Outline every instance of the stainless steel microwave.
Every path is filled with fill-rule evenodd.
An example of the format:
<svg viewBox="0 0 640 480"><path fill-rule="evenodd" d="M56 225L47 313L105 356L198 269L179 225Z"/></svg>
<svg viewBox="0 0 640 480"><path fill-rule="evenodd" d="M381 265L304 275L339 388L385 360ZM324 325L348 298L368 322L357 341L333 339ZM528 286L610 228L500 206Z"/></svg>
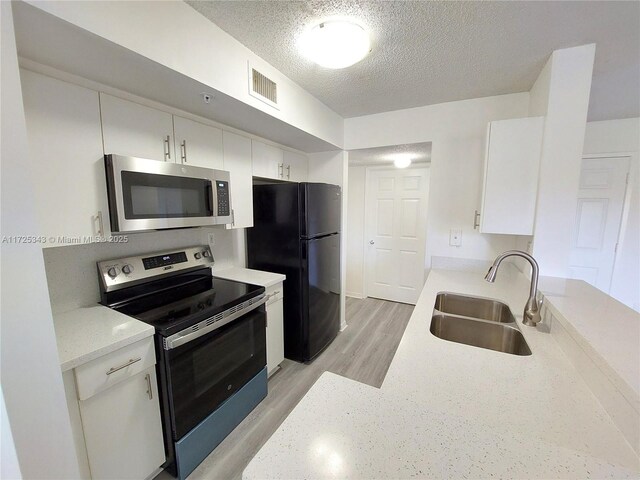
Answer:
<svg viewBox="0 0 640 480"><path fill-rule="evenodd" d="M232 223L232 214L230 194L230 173L225 171L117 155L105 155L105 164L111 231L115 233L122 233L163 229L219 225Z"/></svg>

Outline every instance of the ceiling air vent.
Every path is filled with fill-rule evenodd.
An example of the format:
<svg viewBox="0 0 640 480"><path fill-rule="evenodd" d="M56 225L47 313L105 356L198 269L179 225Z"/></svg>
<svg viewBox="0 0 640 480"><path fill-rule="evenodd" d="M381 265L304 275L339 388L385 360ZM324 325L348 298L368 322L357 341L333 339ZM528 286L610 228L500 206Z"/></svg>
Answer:
<svg viewBox="0 0 640 480"><path fill-rule="evenodd" d="M277 100L277 84L272 80L251 66L249 64L249 93L253 96L259 99L273 107L278 109Z"/></svg>

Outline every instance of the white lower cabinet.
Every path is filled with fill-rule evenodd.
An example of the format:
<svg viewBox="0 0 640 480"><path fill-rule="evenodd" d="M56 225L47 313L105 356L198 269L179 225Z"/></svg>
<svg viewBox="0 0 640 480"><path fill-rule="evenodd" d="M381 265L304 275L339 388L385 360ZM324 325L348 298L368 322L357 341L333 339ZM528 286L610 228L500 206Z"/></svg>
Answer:
<svg viewBox="0 0 640 480"><path fill-rule="evenodd" d="M155 367L155 357L152 336L75 368L76 398L82 425L74 425L82 430L91 479L145 479L156 473L165 460L164 444ZM68 403L72 400L67 393Z"/></svg>
<svg viewBox="0 0 640 480"><path fill-rule="evenodd" d="M283 336L284 332L283 321L283 284L279 283L266 289L266 294L271 296L266 305L267 321L266 335L267 341L267 370L269 376L277 370L284 359L284 340Z"/></svg>

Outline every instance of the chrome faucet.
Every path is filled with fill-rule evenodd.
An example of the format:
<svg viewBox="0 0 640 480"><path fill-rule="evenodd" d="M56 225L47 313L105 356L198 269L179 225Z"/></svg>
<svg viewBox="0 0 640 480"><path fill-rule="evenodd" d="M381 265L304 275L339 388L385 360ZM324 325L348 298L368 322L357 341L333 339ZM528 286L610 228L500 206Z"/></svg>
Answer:
<svg viewBox="0 0 640 480"><path fill-rule="evenodd" d="M530 294L524 309L523 319L523 323L528 326L535 326L541 321L540 308L542 304L542 299L539 303L536 298L539 272L539 268L535 259L527 253L519 250L511 250L503 253L497 257L485 276L485 280L491 283L494 283L499 265L506 258L512 256L518 256L527 259L532 267L532 273L530 290Z"/></svg>

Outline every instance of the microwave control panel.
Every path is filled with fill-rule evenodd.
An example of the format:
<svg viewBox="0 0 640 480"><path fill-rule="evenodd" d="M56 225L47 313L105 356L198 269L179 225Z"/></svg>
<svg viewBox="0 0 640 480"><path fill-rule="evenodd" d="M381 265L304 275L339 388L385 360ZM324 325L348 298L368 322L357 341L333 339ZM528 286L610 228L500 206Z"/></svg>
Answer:
<svg viewBox="0 0 640 480"><path fill-rule="evenodd" d="M229 186L229 182L226 181L216 180L217 204L217 216L230 216L230 205Z"/></svg>

